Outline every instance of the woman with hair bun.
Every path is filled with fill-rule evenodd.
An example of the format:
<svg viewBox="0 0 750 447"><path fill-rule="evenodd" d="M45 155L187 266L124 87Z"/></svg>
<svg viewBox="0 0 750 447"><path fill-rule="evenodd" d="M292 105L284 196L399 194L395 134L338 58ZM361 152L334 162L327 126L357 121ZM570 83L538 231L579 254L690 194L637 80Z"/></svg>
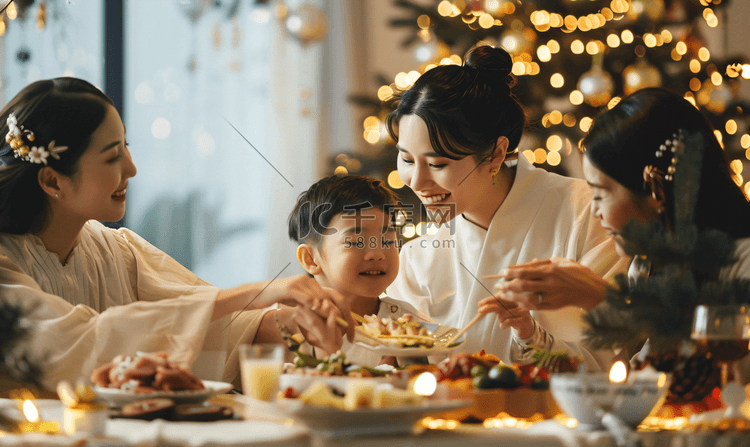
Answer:
<svg viewBox="0 0 750 447"><path fill-rule="evenodd" d="M388 295L408 302L440 324L460 328L465 326L479 313L498 313L496 318L484 317L467 332L463 351L474 352L483 349L507 362L529 363L534 349L563 350L582 356L590 369L607 368L611 353L593 353L580 346L583 331L580 308L529 312L500 294L494 298L484 278L512 265L558 256L577 260L605 278L624 270L627 263L615 253L614 245L590 214L591 192L584 181L560 176L532 166L517 150L527 121L523 108L513 93L512 59L504 49L483 46L472 49L466 56L464 64L439 66L424 73L411 88L399 95L397 107L387 118L388 131L397 142L399 175L420 199L430 219L442 224L437 232L411 241L400 250L401 266L397 279L387 290ZM543 303L544 293L533 293L533 298Z"/></svg>
<svg viewBox="0 0 750 447"><path fill-rule="evenodd" d="M294 320L287 322L291 329L303 331L308 341L331 353L341 347L343 330L337 327L336 316L348 320L347 336L352 337L354 325L347 302L336 292L322 287L304 274L265 283L252 283L226 289L215 288L128 229L111 230L100 223L118 221L125 213L127 187L136 170L127 145L124 125L110 98L90 83L73 77L37 81L24 88L0 112L0 133L6 138L0 147L0 301L21 308L32 324L29 347L31 359L44 359L42 384L53 391L60 380L76 381L119 355L134 355L138 351L165 351L171 360L192 369L201 379L232 380L239 371L238 346L245 342L282 342L275 322L265 308L275 303L296 304ZM7 385L0 376L0 393Z"/></svg>

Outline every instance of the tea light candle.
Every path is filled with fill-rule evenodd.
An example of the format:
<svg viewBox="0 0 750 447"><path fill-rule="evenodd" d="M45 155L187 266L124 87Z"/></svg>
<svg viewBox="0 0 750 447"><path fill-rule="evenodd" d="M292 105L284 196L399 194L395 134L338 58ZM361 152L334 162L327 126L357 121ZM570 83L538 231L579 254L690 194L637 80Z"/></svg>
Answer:
<svg viewBox="0 0 750 447"><path fill-rule="evenodd" d="M63 417L63 426L66 433L71 434L79 433L83 432L94 435L100 435L104 434L108 417L106 406L96 403L80 403L73 407L65 407Z"/></svg>
<svg viewBox="0 0 750 447"><path fill-rule="evenodd" d="M96 435L102 435L105 430L108 417L107 409L106 405L96 401L96 396L88 385L82 382L77 383L75 390L67 381L63 381L58 384L57 389L58 395L62 401L66 406L63 413L63 426L66 434L85 433Z"/></svg>
<svg viewBox="0 0 750 447"><path fill-rule="evenodd" d="M17 430L22 433L34 433L55 434L60 431L60 427L58 423L49 421L40 421L39 413L35 405L31 400L27 399L22 403L22 411L27 421L22 421L17 424Z"/></svg>

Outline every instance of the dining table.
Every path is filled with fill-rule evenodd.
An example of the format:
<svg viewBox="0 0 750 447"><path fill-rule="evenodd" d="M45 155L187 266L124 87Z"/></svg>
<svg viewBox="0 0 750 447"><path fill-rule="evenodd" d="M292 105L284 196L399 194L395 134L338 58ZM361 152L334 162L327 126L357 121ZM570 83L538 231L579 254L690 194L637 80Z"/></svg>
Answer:
<svg viewBox="0 0 750 447"><path fill-rule="evenodd" d="M101 434L93 435L85 433L64 434L18 433L0 430L0 446L129 447L176 446L196 447L209 446L271 446L300 447L314 446L401 447L486 446L533 447L619 447L618 439L606 430L581 430L573 421L559 418L529 422L508 417L476 423L463 423L426 418L419 421L412 429L402 433L390 433L384 428L383 433L360 434L355 431L339 435L321 434L309 429L304 423L276 410L275 403L262 402L240 394L222 394L211 398L208 402L232 407L235 413L235 419L207 422L174 422L159 419L152 421L112 418L107 419ZM703 447L708 446L735 447L750 446L750 431L683 430L638 430L636 442L643 447ZM62 427L64 405L61 401L52 399L35 399L41 421L56 422ZM23 420L16 401L9 399L0 399L0 413L9 419Z"/></svg>

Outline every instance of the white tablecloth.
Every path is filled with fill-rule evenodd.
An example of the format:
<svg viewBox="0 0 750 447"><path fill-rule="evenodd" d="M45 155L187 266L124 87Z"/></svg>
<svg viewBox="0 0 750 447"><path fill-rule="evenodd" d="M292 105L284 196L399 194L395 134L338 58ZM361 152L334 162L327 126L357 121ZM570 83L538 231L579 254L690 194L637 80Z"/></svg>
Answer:
<svg viewBox="0 0 750 447"><path fill-rule="evenodd" d="M46 446L127 447L176 446L198 447L207 446L245 446L334 447L355 445L359 447L443 447L461 445L476 447L490 446L527 447L617 447L614 438L604 431L589 432L568 428L552 420L535 424L526 429L508 428L490 429L469 424L460 425L456 430L426 430L420 433L399 435L327 438L317 436L298 423L285 419L282 414L272 411L270 406L252 402L243 396L219 396L220 403L232 402L236 411L245 414L246 419L203 423L156 421L151 422L110 418L107 422L105 436L101 437L26 434L22 435L0 434L0 446ZM639 434L644 447L733 447L750 446L750 434L682 433L664 432ZM63 409L61 402L54 400L36 400L42 420L62 423ZM0 409L5 415L20 418L15 401L0 398Z"/></svg>

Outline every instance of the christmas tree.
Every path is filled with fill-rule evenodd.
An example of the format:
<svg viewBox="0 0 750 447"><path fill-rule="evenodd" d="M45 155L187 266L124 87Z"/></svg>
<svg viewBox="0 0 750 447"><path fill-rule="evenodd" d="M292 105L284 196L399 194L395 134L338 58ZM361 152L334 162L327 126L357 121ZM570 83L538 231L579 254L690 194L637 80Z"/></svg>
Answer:
<svg viewBox="0 0 750 447"><path fill-rule="evenodd" d="M352 101L365 108L364 137L373 147L373 159L355 160L343 155L332 161L332 169L352 171L353 166L368 174L385 179L396 189L402 186L396 176L394 152L382 149L394 145L384 128L384 118L392 109L391 97L395 91L409 88L420 74L439 64L462 63L462 56L472 47L479 44L502 46L514 57L513 73L519 78L515 91L526 108L530 119L530 127L520 145L520 152L538 166L567 175L566 157L576 157L576 147L597 114L616 103L624 96L644 87L663 86L683 95L703 111L717 129L733 165L735 179L741 186L743 150L750 148L747 118L750 106L736 96L744 62L737 58L718 59L710 54L699 24L712 28L720 25L718 16L729 0L435 0L433 4L404 0L395 0L394 4L404 13L390 21L391 27L414 30L401 47L414 50L415 66L405 68L392 82L379 75L377 95L351 97Z"/></svg>

